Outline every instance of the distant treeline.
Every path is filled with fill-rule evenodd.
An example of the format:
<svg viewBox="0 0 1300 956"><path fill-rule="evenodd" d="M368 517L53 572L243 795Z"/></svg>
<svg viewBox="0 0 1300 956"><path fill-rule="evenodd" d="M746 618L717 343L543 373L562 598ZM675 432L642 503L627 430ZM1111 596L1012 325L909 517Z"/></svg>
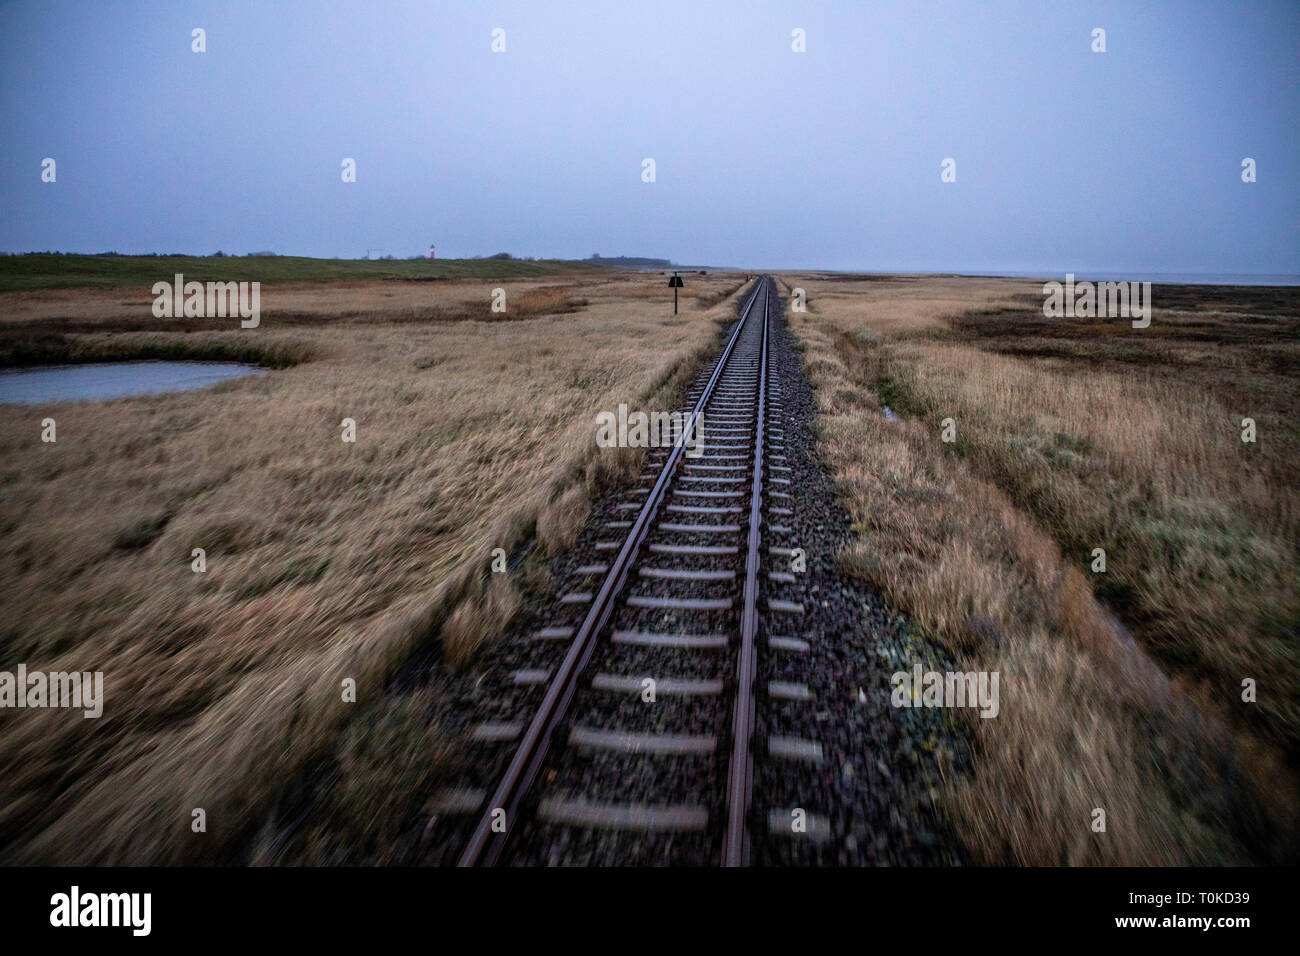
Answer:
<svg viewBox="0 0 1300 956"><path fill-rule="evenodd" d="M198 257L182 253L121 253L114 251L95 253L80 253L53 251L17 253L0 252L0 256L72 256L86 258L126 258L137 259L170 258L261 258L276 257L280 255L272 251L261 251L242 254L225 252L218 250L207 257ZM597 253L579 262L614 268L643 269L668 269L674 267L670 259L626 256L602 257ZM533 257L517 257L507 252L500 252L492 255L470 257L474 261L511 261L518 262L559 261L563 260L544 260ZM393 255L384 255L372 260L355 260L360 261L397 261ZM427 260L426 255L405 256L403 261ZM311 258L307 257L285 257L290 258Z"/></svg>
<svg viewBox="0 0 1300 956"><path fill-rule="evenodd" d="M114 251L108 251L97 253L86 253L51 251L47 250L18 253L0 252L0 256L70 256L100 258L110 257L123 258L202 258L183 253L159 253L155 252L141 253L121 253ZM276 257L277 253L270 251L259 251L243 254L244 257ZM241 255L234 253L228 254L220 250L211 254L210 258L237 257Z"/></svg>
<svg viewBox="0 0 1300 956"><path fill-rule="evenodd" d="M619 268L642 269L664 269L671 268L673 264L669 259L624 256L610 257L603 257L598 254L595 254L583 261L598 265Z"/></svg>

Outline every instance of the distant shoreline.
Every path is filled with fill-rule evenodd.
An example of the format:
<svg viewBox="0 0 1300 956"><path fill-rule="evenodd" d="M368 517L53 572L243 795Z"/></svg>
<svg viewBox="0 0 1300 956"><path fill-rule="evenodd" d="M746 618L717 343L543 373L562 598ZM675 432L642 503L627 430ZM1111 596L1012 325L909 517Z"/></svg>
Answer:
<svg viewBox="0 0 1300 956"><path fill-rule="evenodd" d="M1282 274L1206 274L1182 273L1110 272L1081 271L1072 273L1077 281L1134 281L1170 285L1240 286L1263 287L1273 286L1284 287L1300 286L1300 275ZM1004 272L868 270L776 269L768 271L793 272L805 271L841 275L904 276L933 277L1030 279L1043 281L1062 280L1066 274L1065 270L1056 273L1038 272Z"/></svg>
<svg viewBox="0 0 1300 956"><path fill-rule="evenodd" d="M1300 286L1300 275L1272 274L1213 274L1118 272L1114 273L1096 272L1075 272L1074 277L1080 281L1148 281L1155 284L1234 286ZM1041 279L1045 281L1062 278L1065 274L1045 275L1035 272L1009 272L1005 273L956 273L960 275L972 277Z"/></svg>

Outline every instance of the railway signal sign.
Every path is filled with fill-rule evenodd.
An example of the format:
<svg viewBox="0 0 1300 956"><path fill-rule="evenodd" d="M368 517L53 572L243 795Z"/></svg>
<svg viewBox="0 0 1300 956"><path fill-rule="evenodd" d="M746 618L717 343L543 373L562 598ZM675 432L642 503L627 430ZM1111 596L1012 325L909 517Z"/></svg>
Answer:
<svg viewBox="0 0 1300 956"><path fill-rule="evenodd" d="M676 271L669 279L669 286L673 288L674 292L674 314L678 314L678 294L677 289L684 286L682 278Z"/></svg>

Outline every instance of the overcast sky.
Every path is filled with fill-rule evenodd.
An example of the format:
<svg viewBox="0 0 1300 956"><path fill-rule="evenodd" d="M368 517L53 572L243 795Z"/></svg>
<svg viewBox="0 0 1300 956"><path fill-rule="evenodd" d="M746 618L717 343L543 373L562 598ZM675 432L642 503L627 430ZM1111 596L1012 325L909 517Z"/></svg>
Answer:
<svg viewBox="0 0 1300 956"><path fill-rule="evenodd" d="M17 3L0 6L0 250L238 253L264 250L312 256L415 255L436 242L439 258L510 252L532 256L648 255L690 264L925 271L1300 273L1300 3L1086 3L648 2L185 3L158 3ZM1256 160L1257 183L1241 182L1244 157ZM206 30L206 53L191 52L193 28ZM56 183L41 182L44 158L56 160ZM341 181L343 158L356 161L356 183ZM956 183L940 182L945 158L955 159ZM1091 51L1095 27L1105 28L1106 53ZM505 53L492 52L492 29L505 30ZM796 27L806 32L806 53L791 50ZM646 157L655 159L655 183L641 181Z"/></svg>

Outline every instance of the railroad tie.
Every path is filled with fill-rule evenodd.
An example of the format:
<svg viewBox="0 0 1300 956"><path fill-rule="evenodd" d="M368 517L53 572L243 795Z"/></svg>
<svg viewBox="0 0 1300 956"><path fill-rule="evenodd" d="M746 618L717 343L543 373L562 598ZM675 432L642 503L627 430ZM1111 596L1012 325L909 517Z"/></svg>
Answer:
<svg viewBox="0 0 1300 956"><path fill-rule="evenodd" d="M768 736L768 755L775 758L821 763L823 759L823 751L820 743L790 736Z"/></svg>
<svg viewBox="0 0 1300 956"><path fill-rule="evenodd" d="M709 820L706 808L696 805L679 805L655 806L631 803L626 804L596 803L583 799L548 797L539 802L538 817L548 823L593 829L657 832L697 832L705 829Z"/></svg>
<svg viewBox="0 0 1300 956"><path fill-rule="evenodd" d="M693 634L676 634L623 630L616 630L612 636L612 641L617 644L623 644L646 647L701 650L710 649L715 650L727 647L730 639L724 634L697 635Z"/></svg>
<svg viewBox="0 0 1300 956"><path fill-rule="evenodd" d="M787 836L797 840L803 839L819 845L828 842L832 836L831 826L827 818L818 814L809 813L799 808L772 809L768 815L768 831L773 836Z"/></svg>
<svg viewBox="0 0 1300 956"><path fill-rule="evenodd" d="M645 689L645 682L648 678L654 680L654 693L673 696L713 696L721 693L723 686L722 679L692 679L661 677L655 679L651 675L633 676L598 673L593 679L591 685L593 689L607 692L641 694Z"/></svg>
<svg viewBox="0 0 1300 956"><path fill-rule="evenodd" d="M716 738L712 735L664 734L638 733L582 727L574 727L569 732L568 739L569 745L587 749L607 750L635 754L664 755L692 755L712 753L716 746Z"/></svg>

